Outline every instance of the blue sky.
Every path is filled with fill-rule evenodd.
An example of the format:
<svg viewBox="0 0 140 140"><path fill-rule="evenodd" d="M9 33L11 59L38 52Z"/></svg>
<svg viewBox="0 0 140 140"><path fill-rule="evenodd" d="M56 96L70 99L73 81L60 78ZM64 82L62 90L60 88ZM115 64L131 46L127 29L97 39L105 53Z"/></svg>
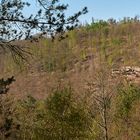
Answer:
<svg viewBox="0 0 140 140"><path fill-rule="evenodd" d="M140 0L59 0L63 3L67 3L69 4L69 8L68 9L67 14L70 15L81 9L85 6L87 6L89 11L86 15L81 16L80 20L83 24L85 21L90 22L93 16L94 19L102 19L106 20L110 18L114 18L118 20L123 18L124 17L133 17L137 15L140 15ZM34 6L29 9L31 10L26 12L32 12L37 8ZM33 3L37 0L27 0L31 3Z"/></svg>
<svg viewBox="0 0 140 140"><path fill-rule="evenodd" d="M87 6L89 10L89 12L88 14L81 17L82 22L87 21L91 21L91 19L92 17L96 19L105 19L105 20L112 17L118 20L123 18L124 17L134 17L136 15L140 15L140 0L63 0L68 3L69 3L71 12L75 11L83 7L83 6Z"/></svg>

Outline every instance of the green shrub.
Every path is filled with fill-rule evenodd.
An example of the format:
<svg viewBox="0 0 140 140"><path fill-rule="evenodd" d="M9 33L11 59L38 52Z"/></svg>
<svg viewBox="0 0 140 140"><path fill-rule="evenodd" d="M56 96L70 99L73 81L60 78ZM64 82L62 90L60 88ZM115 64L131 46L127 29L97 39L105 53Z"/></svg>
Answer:
<svg viewBox="0 0 140 140"><path fill-rule="evenodd" d="M116 102L116 108L115 123L114 128L116 125L115 131L116 135L118 138L119 139L124 139L126 137L128 139L139 139L139 134L138 136L139 130L139 125L136 124L138 124L139 116L136 116L137 112L135 112L137 107L136 105L140 100L140 88L137 86L131 84L124 86L124 85L119 89L119 93Z"/></svg>
<svg viewBox="0 0 140 140"><path fill-rule="evenodd" d="M92 124L92 120L88 112L82 104L77 102L76 101L73 97L73 94L71 89L69 88L65 88L61 90L57 90L53 93L44 101L38 101L34 99L35 98L29 96L26 100L20 102L18 108L19 108L18 113L17 119L20 124L20 131L18 134L20 139L45 140L89 140L91 135L90 131Z"/></svg>
<svg viewBox="0 0 140 140"><path fill-rule="evenodd" d="M48 125L46 129L48 129L47 131L51 130L51 133L48 133L48 138L54 140L54 139L59 140L65 140L84 139L88 139L90 127L92 122L91 121L88 112L72 98L72 93L71 89L67 88L62 89L64 90L58 90L56 91L46 100L47 116L48 121L51 122L51 125Z"/></svg>
<svg viewBox="0 0 140 140"><path fill-rule="evenodd" d="M125 87L120 88L119 90L119 94L117 102L118 108L118 112L120 117L123 118L128 117L131 112L132 107L136 101L140 99L140 88L131 84Z"/></svg>

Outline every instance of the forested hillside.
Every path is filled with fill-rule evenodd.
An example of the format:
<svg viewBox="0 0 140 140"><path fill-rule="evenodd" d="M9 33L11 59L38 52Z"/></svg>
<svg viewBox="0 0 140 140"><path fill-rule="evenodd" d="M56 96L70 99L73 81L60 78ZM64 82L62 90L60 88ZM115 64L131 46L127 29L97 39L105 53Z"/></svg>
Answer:
<svg viewBox="0 0 140 140"><path fill-rule="evenodd" d="M7 94L1 95L0 100L0 139L7 139L12 140L16 139L27 140L112 140L140 140L140 80L140 20L136 17L134 18L124 18L123 20L117 21L113 19L106 21L101 20L97 21L92 21L92 23L78 26L76 29L67 32L68 37L60 41L59 38L52 41L52 39L43 37L36 42L32 42L27 40L22 40L15 43L24 46L29 53L27 61L24 61L19 58L15 62L10 53L0 55L2 61L0 61L0 73L1 77L8 77L14 75L16 79L10 86L10 88Z"/></svg>

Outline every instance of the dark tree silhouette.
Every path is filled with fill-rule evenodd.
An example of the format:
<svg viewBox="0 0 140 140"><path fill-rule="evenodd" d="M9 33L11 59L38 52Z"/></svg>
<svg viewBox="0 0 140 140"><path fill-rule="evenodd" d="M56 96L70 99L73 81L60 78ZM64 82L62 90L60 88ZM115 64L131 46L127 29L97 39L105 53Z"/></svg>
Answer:
<svg viewBox="0 0 140 140"><path fill-rule="evenodd" d="M87 13L87 9L86 7L81 10L83 11L80 11L69 17L66 17L65 13L66 9L67 11L68 5L61 4L59 0L36 0L39 6L38 11L35 13L30 14L32 15L25 16L23 12L24 8L30 8L30 3L24 0L0 0L0 53L10 52L16 63L19 57L23 60L26 60L27 57L26 57L29 53L23 47L16 44L16 41L22 39L34 41L37 39L33 37L35 29L39 34L39 37L44 36L44 35L52 38L54 40L55 36L59 36L59 40L65 38L65 32L66 32L73 29L78 26L79 19L78 21L78 19L80 15L85 14ZM6 80L2 79L0 79L0 94L6 94L9 89L9 85L14 81L14 77L11 77Z"/></svg>
<svg viewBox="0 0 140 140"><path fill-rule="evenodd" d="M83 11L80 11L69 17L66 17L65 13L66 9L67 11L68 5L61 4L59 0L37 0L35 1L39 4L39 8L37 12L27 16L25 16L23 12L24 8L30 7L30 3L26 2L23 0L1 0L0 5L0 49L3 51L10 51L13 57L13 58L17 58L14 56L18 56L25 60L25 56L24 55L22 55L27 53L23 48L18 46L14 44L14 41L22 39L26 39L34 40L33 34L35 30L41 35L39 36L46 35L53 38L53 40L56 35L59 35L59 39L63 39L65 36L65 32L69 30L71 30L78 26L79 19L78 21L78 19L80 15L85 14L87 13L87 9L86 7L81 10Z"/></svg>
<svg viewBox="0 0 140 140"><path fill-rule="evenodd" d="M13 82L15 81L14 76L11 77L5 80L3 79L4 78L0 79L0 94L6 94L7 93L9 89L9 85Z"/></svg>

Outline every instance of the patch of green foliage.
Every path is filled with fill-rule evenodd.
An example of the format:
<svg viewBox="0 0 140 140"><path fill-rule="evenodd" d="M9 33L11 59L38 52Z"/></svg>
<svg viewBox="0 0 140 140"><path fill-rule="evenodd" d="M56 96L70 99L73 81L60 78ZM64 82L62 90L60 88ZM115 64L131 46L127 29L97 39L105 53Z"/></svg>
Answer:
<svg viewBox="0 0 140 140"><path fill-rule="evenodd" d="M89 113L87 109L81 104L83 103L79 103L74 99L73 94L73 92L71 88L65 88L57 90L56 90L45 100L37 100L31 96L28 96L26 99L18 101L14 109L14 113L12 115L8 114L12 121L10 124L10 128L8 129L8 133L10 129L10 132L7 138L14 138L24 140L32 139L33 140L84 140L88 140L92 137L90 136L92 135L90 131L93 126L92 118ZM19 127L13 131L13 127L14 125ZM5 137L4 133L0 138Z"/></svg>
<svg viewBox="0 0 140 140"><path fill-rule="evenodd" d="M131 84L126 87L124 87L120 89L119 89L118 104L117 102L119 116L122 118L128 117L131 112L131 110L136 101L138 101L140 98L140 88Z"/></svg>

